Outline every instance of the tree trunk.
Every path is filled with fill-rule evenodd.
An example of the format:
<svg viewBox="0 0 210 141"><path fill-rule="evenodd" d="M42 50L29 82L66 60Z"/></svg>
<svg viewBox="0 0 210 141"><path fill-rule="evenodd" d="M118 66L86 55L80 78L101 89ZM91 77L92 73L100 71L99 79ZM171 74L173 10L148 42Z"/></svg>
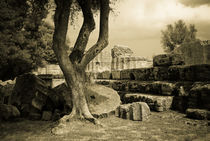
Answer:
<svg viewBox="0 0 210 141"><path fill-rule="evenodd" d="M55 30L53 38L53 49L56 55L59 65L60 66L63 73L68 86L72 89L72 95L73 99L72 100L73 104L73 108L71 114L63 117L60 121L62 123L67 121L72 118L83 118L91 121L95 123L96 123L96 119L93 117L89 111L88 107L84 93L85 89L85 69L84 67L80 67L79 64L72 63L68 56L67 52L64 47L65 43L66 35L68 27L68 23L70 11L70 6L72 2L72 0L55 0L57 6L56 9L54 18L55 26Z"/></svg>

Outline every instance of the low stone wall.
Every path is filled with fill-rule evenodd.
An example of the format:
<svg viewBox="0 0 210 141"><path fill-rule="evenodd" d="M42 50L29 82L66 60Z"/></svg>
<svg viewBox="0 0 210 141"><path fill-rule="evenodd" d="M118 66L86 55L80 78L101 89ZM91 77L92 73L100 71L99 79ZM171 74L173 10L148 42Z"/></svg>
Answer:
<svg viewBox="0 0 210 141"><path fill-rule="evenodd" d="M192 82L199 81L210 81L210 64L202 64L198 65L182 66L158 67L142 68L136 69L132 69L117 71L108 72L108 71L103 72L99 73L95 73L96 79L104 79L123 80L130 80L149 81L194 81Z"/></svg>

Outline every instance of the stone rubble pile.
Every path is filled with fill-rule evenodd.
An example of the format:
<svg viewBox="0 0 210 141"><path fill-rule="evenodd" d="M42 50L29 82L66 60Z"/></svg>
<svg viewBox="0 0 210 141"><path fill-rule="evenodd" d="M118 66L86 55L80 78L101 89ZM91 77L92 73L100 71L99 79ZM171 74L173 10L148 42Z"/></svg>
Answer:
<svg viewBox="0 0 210 141"><path fill-rule="evenodd" d="M57 120L61 118L61 117L70 113L72 109L72 103L71 90L64 82L56 87L52 88L48 85L48 83L44 81L35 75L33 74L24 74L16 78L16 82L13 87L14 88L10 90L11 92L9 96L10 103L4 103L0 104L0 110L1 114L0 119L7 120L18 117L25 118L32 120L45 120L43 121L52 120ZM115 110L121 103L120 98L118 94L114 89L108 88L104 86L92 84L94 85L88 85L85 94L89 108L90 112L97 118L107 116L115 111Z"/></svg>
<svg viewBox="0 0 210 141"><path fill-rule="evenodd" d="M153 57L153 67L147 68L131 69L127 70L115 71L109 72L110 76L107 71L105 76L102 71L100 74L95 74L93 75L97 78L96 83L104 85L112 88L118 92L120 96L123 103L126 104L134 102L146 102L152 111L163 111L171 109L177 110L185 113L189 109L199 110L195 113L201 113L199 109L206 111L203 113L208 113L210 110L210 64L184 65L184 60L180 55L176 54L164 54ZM96 76L100 75L100 77Z"/></svg>

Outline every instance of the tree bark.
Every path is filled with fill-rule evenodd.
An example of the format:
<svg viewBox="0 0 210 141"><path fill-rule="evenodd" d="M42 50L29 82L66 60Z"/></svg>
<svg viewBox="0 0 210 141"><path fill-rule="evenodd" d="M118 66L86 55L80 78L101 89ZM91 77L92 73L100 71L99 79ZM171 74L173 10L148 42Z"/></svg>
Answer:
<svg viewBox="0 0 210 141"><path fill-rule="evenodd" d="M53 39L53 49L55 53L58 60L59 66L60 66L63 73L68 86L71 88L72 92L72 96L73 108L71 114L63 117L60 121L61 123L65 123L67 121L72 118L83 118L92 121L92 122L97 123L96 119L93 117L89 111L84 92L85 88L85 69L80 67L77 63L72 63L64 47L65 43L66 35L68 27L68 23L70 12L70 8L72 1L73 0L55 0L56 5L57 5L54 18L55 28Z"/></svg>
<svg viewBox="0 0 210 141"><path fill-rule="evenodd" d="M93 47L89 49L85 55L83 55L87 44L90 33L94 30L95 26L93 15L91 8L90 0L82 1L84 0L77 0L82 10L84 18L84 21L77 40L72 53L69 57L68 54L64 47L65 43L68 26L70 11L70 7L73 1L74 0L55 0L56 6L55 16L54 17L55 29L53 37L53 49L57 58L60 67L63 73L68 86L72 89L72 96L73 108L71 114L63 117L59 122L64 123L69 120L73 118L83 118L92 121L90 122L99 123L91 114L88 107L85 95L86 83L85 69L88 63L105 48L108 44L108 29L109 7L109 0L100 0L100 30L99 37L97 43Z"/></svg>

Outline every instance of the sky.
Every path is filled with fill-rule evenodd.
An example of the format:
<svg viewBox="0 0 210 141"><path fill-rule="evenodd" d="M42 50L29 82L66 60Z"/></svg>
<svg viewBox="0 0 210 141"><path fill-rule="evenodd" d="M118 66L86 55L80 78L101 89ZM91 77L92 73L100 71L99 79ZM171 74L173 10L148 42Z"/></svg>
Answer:
<svg viewBox="0 0 210 141"><path fill-rule="evenodd" d="M120 2L113 6L115 13L110 13L110 20L109 27L110 25L109 38L109 48L111 48L115 45L120 45L127 46L133 50L135 56L150 58L155 55L159 54L164 53L160 43L161 37L161 30L164 30L168 24L173 24L176 20L182 19L187 25L194 24L197 30L197 37L202 40L210 40L210 0L120 0ZM82 21L80 18L78 24L76 24L73 29L72 26L69 31L70 39L72 45L78 34ZM90 47L96 42L98 34L98 28L91 34L88 46ZM95 17L97 23L99 22L99 18ZM98 27L98 24L95 26Z"/></svg>

